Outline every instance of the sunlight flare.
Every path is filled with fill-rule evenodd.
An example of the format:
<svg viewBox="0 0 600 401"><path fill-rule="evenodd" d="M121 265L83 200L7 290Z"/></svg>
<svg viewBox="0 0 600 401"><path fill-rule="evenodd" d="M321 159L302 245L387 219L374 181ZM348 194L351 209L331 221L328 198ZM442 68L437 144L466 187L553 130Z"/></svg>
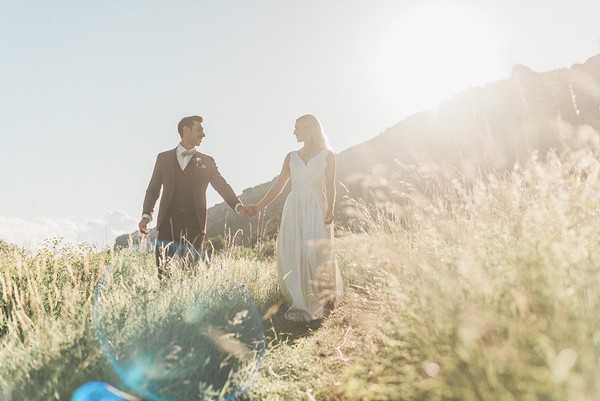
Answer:
<svg viewBox="0 0 600 401"><path fill-rule="evenodd" d="M501 78L504 74L502 58L502 38L500 31L489 17L474 8L455 4L431 3L417 6L403 14L383 29L378 45L375 63L377 89L384 101L391 103L409 98L411 104L420 109L430 107L441 100L473 85Z"/></svg>

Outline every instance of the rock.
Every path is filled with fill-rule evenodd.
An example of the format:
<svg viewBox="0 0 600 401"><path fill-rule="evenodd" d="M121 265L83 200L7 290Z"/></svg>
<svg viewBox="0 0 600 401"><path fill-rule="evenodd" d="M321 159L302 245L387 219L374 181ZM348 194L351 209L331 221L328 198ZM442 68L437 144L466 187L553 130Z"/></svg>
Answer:
<svg viewBox="0 0 600 401"><path fill-rule="evenodd" d="M115 239L114 250L116 251L124 249L132 249L139 250L145 252L151 252L154 248L156 241L158 233L156 228L152 228L147 235L142 238L141 234L137 231L129 234L124 234L119 236Z"/></svg>

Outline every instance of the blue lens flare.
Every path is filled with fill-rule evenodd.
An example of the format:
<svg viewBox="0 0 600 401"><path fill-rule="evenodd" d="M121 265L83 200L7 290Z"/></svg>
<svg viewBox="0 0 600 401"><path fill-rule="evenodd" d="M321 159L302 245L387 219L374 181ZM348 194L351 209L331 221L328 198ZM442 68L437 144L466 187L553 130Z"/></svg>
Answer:
<svg viewBox="0 0 600 401"><path fill-rule="evenodd" d="M108 384L103 382L93 381L94 382L89 382L79 387L74 393L70 401L128 401L120 396L121 392Z"/></svg>
<svg viewBox="0 0 600 401"><path fill-rule="evenodd" d="M202 282L208 276L199 274L174 278L161 285L152 277L155 267L120 263L106 269L95 289L92 316L96 337L105 356L126 389L147 401L235 400L252 386L257 378L265 350L265 340L262 317L248 288L230 281ZM80 398L89 401L95 398Z"/></svg>

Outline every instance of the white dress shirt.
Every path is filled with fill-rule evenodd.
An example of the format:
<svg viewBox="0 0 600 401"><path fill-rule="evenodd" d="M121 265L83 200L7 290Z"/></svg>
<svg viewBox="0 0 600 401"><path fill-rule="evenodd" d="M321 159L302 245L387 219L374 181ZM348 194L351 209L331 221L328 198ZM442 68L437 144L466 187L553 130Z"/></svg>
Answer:
<svg viewBox="0 0 600 401"><path fill-rule="evenodd" d="M188 164L192 157L192 155L190 154L184 156L183 154L186 150L186 148L180 143L179 143L176 149L176 154L179 165L182 171L183 170L184 170ZM193 148L189 150L191 151L192 150L197 151L196 147Z"/></svg>

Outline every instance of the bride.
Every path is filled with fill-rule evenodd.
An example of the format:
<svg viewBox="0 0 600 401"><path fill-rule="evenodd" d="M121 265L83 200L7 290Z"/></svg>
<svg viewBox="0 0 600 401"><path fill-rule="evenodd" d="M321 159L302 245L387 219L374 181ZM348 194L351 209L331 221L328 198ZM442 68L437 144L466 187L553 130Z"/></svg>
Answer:
<svg viewBox="0 0 600 401"><path fill-rule="evenodd" d="M309 114L300 117L296 120L294 134L303 147L297 151L290 152L285 158L281 172L270 189L256 205L249 206L251 214L270 205L282 192L288 181L291 180L291 190L284 204L276 245L278 277L280 286L290 305L284 316L287 320L303 321L307 322L321 318L326 308L331 308L339 302L343 294L343 286L342 277L333 252L333 228L335 195L335 157L333 152L329 149L320 123L315 116Z"/></svg>

